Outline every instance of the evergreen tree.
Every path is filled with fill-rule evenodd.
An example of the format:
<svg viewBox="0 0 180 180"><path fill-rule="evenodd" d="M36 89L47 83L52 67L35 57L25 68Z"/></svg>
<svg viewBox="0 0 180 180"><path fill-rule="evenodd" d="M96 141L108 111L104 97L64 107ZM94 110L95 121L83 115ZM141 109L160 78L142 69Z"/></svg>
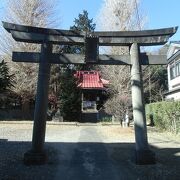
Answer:
<svg viewBox="0 0 180 180"><path fill-rule="evenodd" d="M9 69L6 62L5 63L3 59L1 63L0 61L0 93L2 93L9 89L9 88L13 86L13 76L15 75L10 75L9 73Z"/></svg>
<svg viewBox="0 0 180 180"><path fill-rule="evenodd" d="M77 86L77 80L74 76L76 70L89 69L90 69L90 66L86 66L78 65L63 65L61 66L60 75L60 89L59 93L60 103L60 107L61 113L66 120L77 120L80 118L81 106L81 92L79 88ZM90 32L94 31L95 27L95 24L93 24L93 19L89 19L88 14L88 12L84 10L83 13L78 15L78 18L75 18L74 23L74 25L70 27L70 30L78 31L83 32ZM85 51L84 46L80 46L74 45L72 46L64 46L62 50L63 53L82 54L84 54Z"/></svg>
<svg viewBox="0 0 180 180"><path fill-rule="evenodd" d="M74 25L70 27L70 30L76 31L83 32L87 33L92 32L95 30L96 25L93 23L93 19L89 19L88 14L88 12L84 10L83 13L78 15L78 18L75 18L74 23ZM64 48L64 52L69 53L80 54L84 54L85 52L84 46L74 45L72 46L65 46Z"/></svg>
<svg viewBox="0 0 180 180"><path fill-rule="evenodd" d="M80 116L81 106L81 95L80 91L77 86L77 82L73 74L74 74L74 70L66 69L64 69L64 70L61 74L60 92L60 107L61 113L65 120L71 121L75 121L79 120Z"/></svg>

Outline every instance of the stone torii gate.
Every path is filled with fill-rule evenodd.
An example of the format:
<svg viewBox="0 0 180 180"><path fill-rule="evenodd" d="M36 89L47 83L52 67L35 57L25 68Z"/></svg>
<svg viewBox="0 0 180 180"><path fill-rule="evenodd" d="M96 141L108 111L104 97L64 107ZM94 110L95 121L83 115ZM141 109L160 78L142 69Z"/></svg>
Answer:
<svg viewBox="0 0 180 180"><path fill-rule="evenodd" d="M126 31L104 32L93 32L88 34L80 32L65 30L42 28L26 26L3 22L4 27L12 36L15 40L21 42L41 44L41 52L13 52L12 59L15 62L26 62L39 63L39 69L37 91L37 95L35 107L33 132L32 143L32 149L24 154L24 164L42 164L46 162L47 158L44 148L46 124L46 116L48 100L48 90L51 64L89 64L87 63L103 65L127 65L131 66L131 76L132 96L133 112L135 132L135 139L136 143L135 152L135 160L136 164L151 164L155 163L155 154L149 149L147 135L145 111L145 108L143 96L143 88L141 70L141 65L149 65L166 64L166 55L149 55L140 52L140 46L164 45L171 36L176 33L178 27L153 30L137 31ZM85 55L75 54L57 54L52 52L52 44L67 45L85 45ZM130 51L129 55L99 55L98 50L98 46L128 46Z"/></svg>

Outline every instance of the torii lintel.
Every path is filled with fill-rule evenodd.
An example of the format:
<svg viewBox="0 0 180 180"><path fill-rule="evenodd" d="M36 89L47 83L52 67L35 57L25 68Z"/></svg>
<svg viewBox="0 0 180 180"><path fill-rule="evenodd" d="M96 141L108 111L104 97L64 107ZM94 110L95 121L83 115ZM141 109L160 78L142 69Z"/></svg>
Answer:
<svg viewBox="0 0 180 180"><path fill-rule="evenodd" d="M37 27L27 26L3 22L3 26L7 31L11 33L13 38L17 41L31 43L39 43L41 44L45 42L48 43L54 44L73 45L82 45L86 42L84 37L88 36L97 37L99 38L98 46L118 46L122 45L125 46L129 46L135 42L142 46L158 45L162 45L166 43L171 36L176 33L178 27L174 27L161 29L148 30L138 31L108 31L110 32L99 31L87 33L88 32L82 32L69 30L53 29Z"/></svg>

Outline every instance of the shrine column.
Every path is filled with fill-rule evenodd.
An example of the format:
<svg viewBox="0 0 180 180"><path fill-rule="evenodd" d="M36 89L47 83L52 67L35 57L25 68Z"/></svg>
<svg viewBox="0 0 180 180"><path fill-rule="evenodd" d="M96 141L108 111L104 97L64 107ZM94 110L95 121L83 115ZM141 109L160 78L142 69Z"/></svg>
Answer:
<svg viewBox="0 0 180 180"><path fill-rule="evenodd" d="M47 158L46 154L44 150L45 135L46 127L47 112L48 104L48 92L49 84L50 72L50 68L51 64L49 62L49 57L52 52L52 45L50 44L45 43L41 45L41 55L39 67L38 81L37 86L36 102L35 106L34 119L33 131L32 144L32 149L24 154L24 163L27 164L43 164L46 162Z"/></svg>
<svg viewBox="0 0 180 180"><path fill-rule="evenodd" d="M143 85L141 69L140 60L140 49L138 44L137 43L133 43L130 48L131 62L132 67L131 68L131 81L132 95L133 115L134 120L135 136L136 145L135 156L135 160L136 164L154 164L155 162L155 154L151 151L149 149L147 137L146 119L145 112L145 107L143 95Z"/></svg>

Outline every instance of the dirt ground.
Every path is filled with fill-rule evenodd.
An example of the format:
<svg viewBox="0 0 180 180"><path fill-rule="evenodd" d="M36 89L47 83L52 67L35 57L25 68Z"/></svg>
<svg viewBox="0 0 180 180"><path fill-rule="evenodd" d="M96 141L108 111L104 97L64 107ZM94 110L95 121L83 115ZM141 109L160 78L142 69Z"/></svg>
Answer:
<svg viewBox="0 0 180 180"><path fill-rule="evenodd" d="M23 163L23 154L31 148L32 128L32 122L9 122L0 122L0 180L39 180L43 179L47 180L51 179L64 180L113 180L132 180L160 180L180 180L180 136L176 136L169 133L160 132L154 128L148 128L148 137L150 149L155 151L157 163L154 165L136 165L133 161L135 147L134 140L134 132L133 127L127 128L122 128L118 125L86 124L69 124L64 125L56 123L48 123L46 131L46 139L45 148L49 158L47 164L39 166L25 166Z"/></svg>

